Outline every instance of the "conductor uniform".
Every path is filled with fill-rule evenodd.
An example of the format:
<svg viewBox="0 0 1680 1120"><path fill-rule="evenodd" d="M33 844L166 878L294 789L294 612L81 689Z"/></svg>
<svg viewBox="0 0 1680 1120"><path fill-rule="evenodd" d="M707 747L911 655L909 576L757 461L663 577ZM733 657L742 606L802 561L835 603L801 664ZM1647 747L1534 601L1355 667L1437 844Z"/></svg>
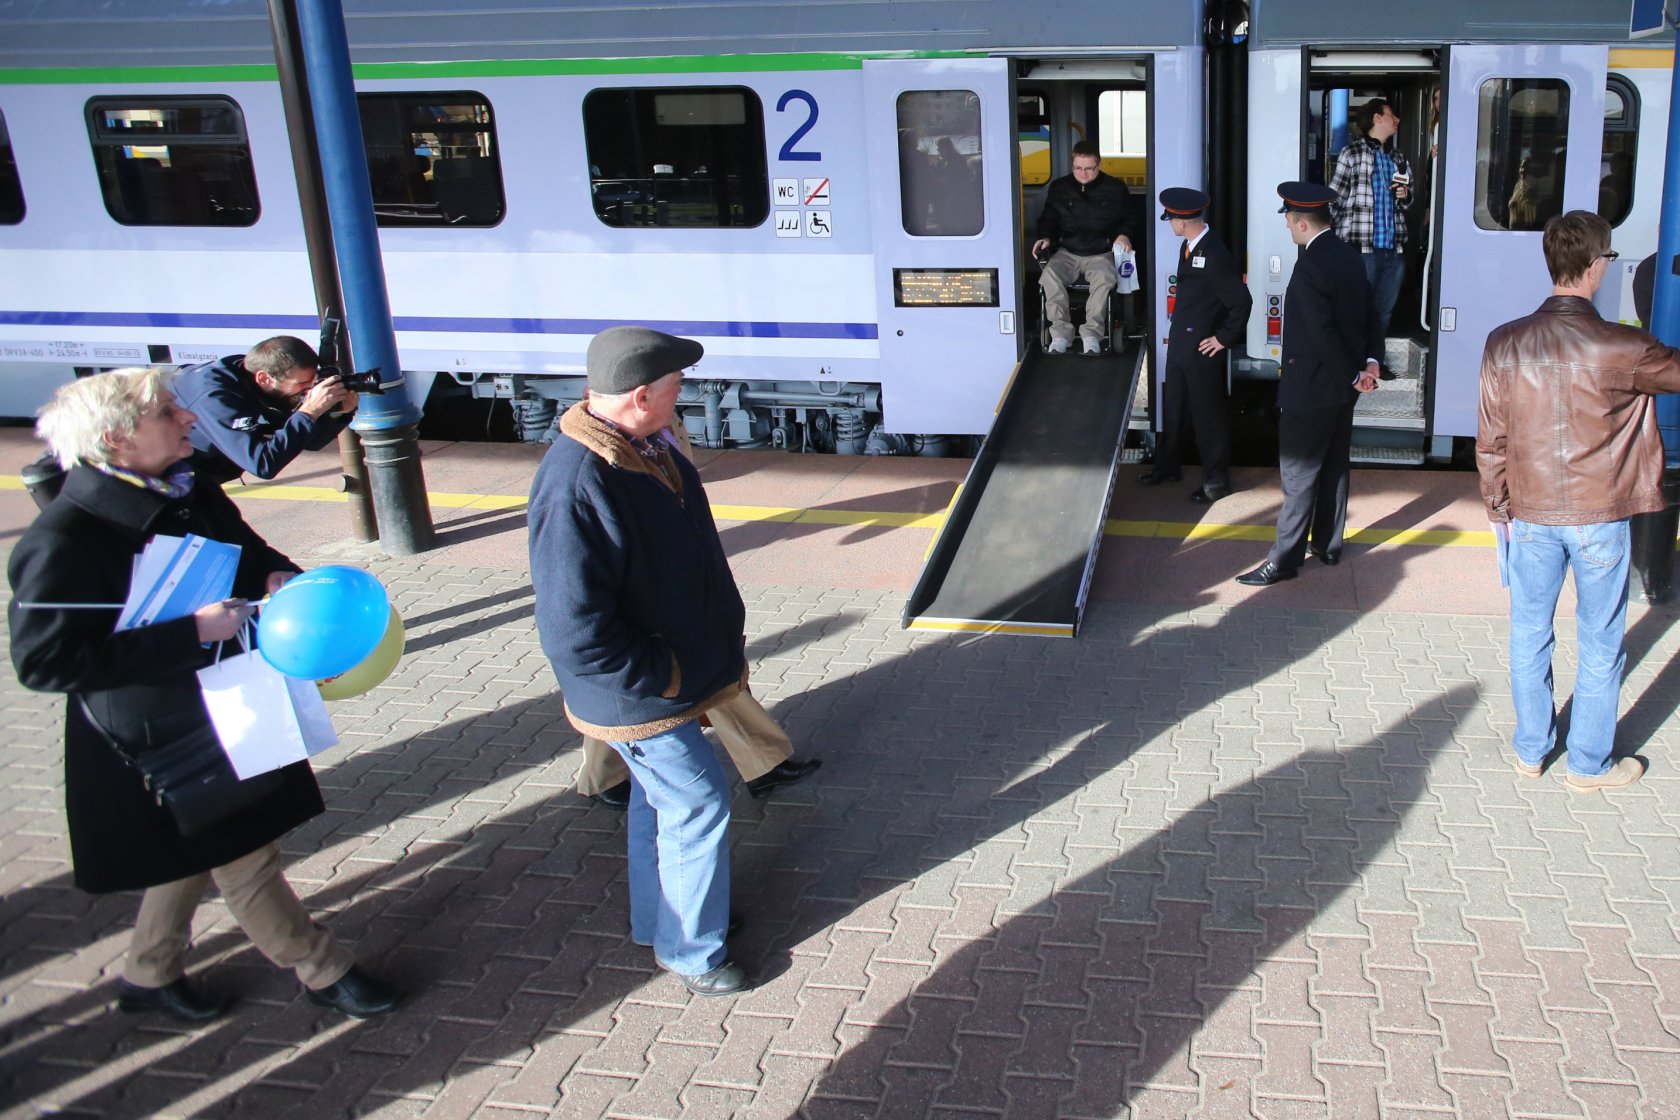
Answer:
<svg viewBox="0 0 1680 1120"><path fill-rule="evenodd" d="M1313 231L1313 223L1327 220L1332 191L1314 184L1284 183L1278 189L1292 220L1299 214L1313 214L1297 242L1303 247L1285 293L1281 377L1278 392L1280 478L1284 495L1277 526L1277 538L1263 566L1236 579L1258 587L1294 577L1309 551L1327 566L1339 563L1345 527L1353 414L1359 393L1375 386L1374 355L1380 342L1379 328L1360 254L1342 241L1325 224Z"/></svg>
<svg viewBox="0 0 1680 1120"><path fill-rule="evenodd" d="M1224 243L1203 222L1207 195L1189 188L1170 188L1161 192L1162 219L1171 222L1173 232L1184 239L1178 258L1175 301L1167 343L1161 411L1162 430L1157 443L1154 469L1139 479L1145 486L1181 478L1180 443L1186 419L1191 422L1202 468L1202 485L1190 494L1191 500L1206 505L1230 493L1230 435L1226 399L1226 349L1236 346L1244 336L1253 301L1240 269Z"/></svg>

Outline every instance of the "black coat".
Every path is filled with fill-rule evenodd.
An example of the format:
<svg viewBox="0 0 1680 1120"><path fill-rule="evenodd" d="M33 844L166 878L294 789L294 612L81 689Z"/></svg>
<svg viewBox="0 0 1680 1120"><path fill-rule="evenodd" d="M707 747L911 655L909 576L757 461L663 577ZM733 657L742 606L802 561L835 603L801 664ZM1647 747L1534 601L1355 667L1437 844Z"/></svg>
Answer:
<svg viewBox="0 0 1680 1120"><path fill-rule="evenodd" d="M1082 184L1070 174L1054 180L1047 190L1044 207L1037 224L1037 235L1078 256L1109 254L1117 237L1124 233L1136 246L1140 239L1140 216L1126 183L1101 172L1089 185Z"/></svg>
<svg viewBox="0 0 1680 1120"><path fill-rule="evenodd" d="M1203 339L1214 336L1225 348L1234 348L1242 344L1252 306L1252 296L1244 282L1241 270L1225 245L1212 230L1207 230L1196 244L1188 260L1180 253L1176 270L1176 296L1169 335L1168 362L1173 363L1205 360L1222 364L1226 359L1222 353L1208 359L1196 349Z"/></svg>
<svg viewBox="0 0 1680 1120"><path fill-rule="evenodd" d="M13 662L21 682L32 690L69 693L65 732L65 795L75 883L92 893L136 889L186 878L248 854L324 810L319 790L307 762L287 766L281 790L235 818L187 840L179 835L167 810L158 806L137 772L87 723L78 696L116 740L137 754L203 729L209 724L195 672L211 660L189 618L113 633L118 610L26 609L19 604L34 602L122 603L128 594L133 560L152 535L192 533L241 546L233 594L260 599L268 573L297 568L246 525L234 503L216 486L200 483L188 497L176 501L82 465L69 471L63 492L37 519L13 549L8 571L13 597L8 614Z"/></svg>
<svg viewBox="0 0 1680 1120"><path fill-rule="evenodd" d="M1342 406L1358 399L1354 383L1371 358L1381 359L1382 340L1360 253L1341 241L1328 229L1302 250L1286 290L1281 345L1283 361L1277 402L1282 409L1301 409Z"/></svg>

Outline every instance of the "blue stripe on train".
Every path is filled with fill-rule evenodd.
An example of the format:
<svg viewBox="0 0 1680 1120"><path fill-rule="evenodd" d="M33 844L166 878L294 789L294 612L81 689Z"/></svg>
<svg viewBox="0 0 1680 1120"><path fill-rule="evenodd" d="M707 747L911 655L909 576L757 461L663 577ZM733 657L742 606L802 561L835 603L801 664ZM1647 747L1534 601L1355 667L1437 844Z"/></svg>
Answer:
<svg viewBox="0 0 1680 1120"><path fill-rule="evenodd" d="M395 316L396 330L425 332L504 333L542 335L592 335L607 328L632 322L679 335L707 338L725 337L877 340L879 327L872 323L826 323L593 319L505 318ZM0 325L230 329L307 332L320 329L315 317L272 315L19 311L0 311Z"/></svg>

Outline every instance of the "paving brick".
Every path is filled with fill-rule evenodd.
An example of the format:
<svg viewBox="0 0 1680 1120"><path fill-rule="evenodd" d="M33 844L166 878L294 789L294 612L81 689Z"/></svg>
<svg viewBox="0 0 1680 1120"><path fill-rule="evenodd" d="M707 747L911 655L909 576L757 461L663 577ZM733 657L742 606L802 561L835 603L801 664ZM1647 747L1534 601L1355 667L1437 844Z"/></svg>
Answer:
<svg viewBox="0 0 1680 1120"><path fill-rule="evenodd" d="M329 925L418 992L391 1021L346 1026L296 998L295 984L247 947L218 902L203 908L194 964L246 998L244 1009L206 1033L171 1032L103 1012L134 902L71 891L58 775L11 742L31 725L55 736L61 705L0 682L0 711L17 712L0 752L0 1046L34 1068L0 1074L6 1097L119 1114L271 1115L282 1107L383 1116L911 1116L1224 1117L1658 1116L1680 1093L1679 878L1668 864L1680 826L1658 774L1636 797L1586 804L1551 784L1514 782L1503 749L1511 724L1500 623L1272 605L1175 607L1096 602L1077 643L945 639L898 630L903 594L806 587L748 587L754 677L792 733L830 765L788 796L734 805L735 902L750 918L736 949L761 986L732 1000L694 1000L625 940L623 822L568 792L577 752L531 626L524 576L377 559L411 619L414 653L378 694L341 705L348 748L323 759L330 811L285 839L294 879ZM1642 701L1680 641L1663 633L1628 678L1628 697L1656 748L1673 735Z"/></svg>

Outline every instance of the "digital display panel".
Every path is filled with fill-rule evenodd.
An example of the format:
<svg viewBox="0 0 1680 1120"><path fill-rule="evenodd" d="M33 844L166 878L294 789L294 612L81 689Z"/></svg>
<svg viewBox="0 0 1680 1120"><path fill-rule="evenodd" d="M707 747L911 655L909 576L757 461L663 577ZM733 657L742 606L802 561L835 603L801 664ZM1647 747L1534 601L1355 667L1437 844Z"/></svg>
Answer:
<svg viewBox="0 0 1680 1120"><path fill-rule="evenodd" d="M899 307L994 307L999 305L998 269L935 268L931 269L894 269L895 305Z"/></svg>

